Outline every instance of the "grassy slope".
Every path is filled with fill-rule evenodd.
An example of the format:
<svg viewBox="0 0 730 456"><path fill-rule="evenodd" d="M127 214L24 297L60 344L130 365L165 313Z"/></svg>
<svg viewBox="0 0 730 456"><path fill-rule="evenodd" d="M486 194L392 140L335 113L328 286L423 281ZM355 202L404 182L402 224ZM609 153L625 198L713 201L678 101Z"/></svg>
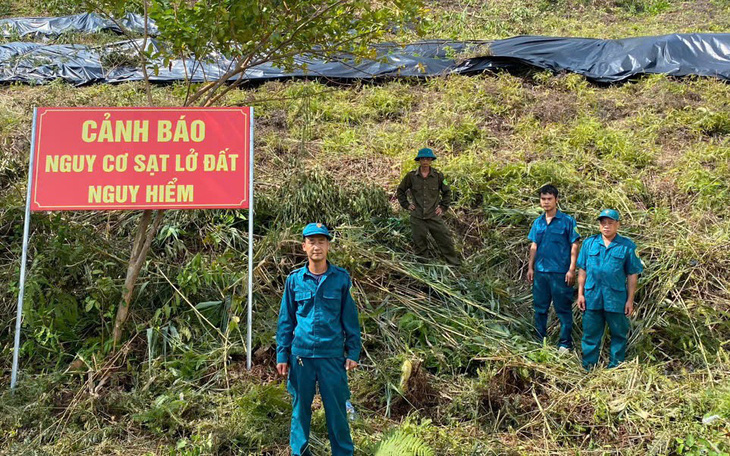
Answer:
<svg viewBox="0 0 730 456"><path fill-rule="evenodd" d="M352 377L353 401L362 415L353 432L363 455L371 452L384 433L398 431L423 438L438 454L543 454L580 451L585 454L654 454L726 451L730 404L727 313L730 307L727 205L730 201L730 87L715 80L654 77L616 87L594 87L576 75L526 74L435 79L424 83L393 82L375 86L335 87L306 82L274 83L232 94L224 103L256 105L260 207L257 228L256 370L249 374L242 368L242 339L235 323L221 322L215 308L205 314L229 336L225 343L187 305L232 296L233 312L243 315L246 243L244 215L225 211L169 213L142 281L134 322L137 334L117 359L104 361L99 354L106 342L136 213L35 215L22 385L17 395L0 397L1 451L63 454L286 453L288 401L272 370L274 320L284 275L304 259L297 249L297 228L313 216L338 226L339 236L333 260L353 271L356 298L361 305L366 353L364 368ZM559 358L553 350L529 343L530 299L524 280L525 234L537 210L534 188L551 181L565 191L564 209L577 216L583 235L595 233L592 216L599 207L616 206L626 215L625 231L636 240L647 269L641 281L629 362L621 369L584 374L576 357ZM451 2L434 5L426 29L428 38L498 38L520 33L608 37L726 29L729 16L726 2L613 1L609 2ZM30 112L35 105L132 105L145 103L139 84L74 88L54 83L47 87L12 86L0 89L0 139L0 282L12 284L0 293L3 327L12 328ZM392 188L412 164L413 150L426 143L435 147L459 197L451 220L467 263L455 273L437 265L418 265L409 254L407 219L392 210ZM160 104L176 105L183 97L182 86L156 87L154 95ZM315 454L324 454L324 415L319 407L314 417ZM180 335L168 338L168 356L161 357L164 331L172 325ZM11 338L3 337L2 365L9 368ZM708 427L698 419L715 413L723 418ZM412 375L401 381L403 363L411 363Z"/></svg>

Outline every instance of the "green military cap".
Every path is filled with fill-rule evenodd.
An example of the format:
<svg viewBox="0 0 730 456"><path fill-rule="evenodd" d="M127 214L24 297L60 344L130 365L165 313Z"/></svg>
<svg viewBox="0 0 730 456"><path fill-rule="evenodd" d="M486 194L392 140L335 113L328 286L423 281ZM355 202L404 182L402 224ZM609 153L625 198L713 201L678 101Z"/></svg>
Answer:
<svg viewBox="0 0 730 456"><path fill-rule="evenodd" d="M599 220L605 217L618 221L620 220L620 216L618 211L614 209L603 209L599 214L597 218Z"/></svg>
<svg viewBox="0 0 730 456"><path fill-rule="evenodd" d="M414 160L417 161L421 159L422 158L430 158L434 160L437 158L434 153L432 149L428 148L423 148L419 150L417 155Z"/></svg>
<svg viewBox="0 0 730 456"><path fill-rule="evenodd" d="M304 227L302 234L305 238L309 236L322 235L326 237L331 241L332 237L328 230L326 226L321 223L310 223Z"/></svg>

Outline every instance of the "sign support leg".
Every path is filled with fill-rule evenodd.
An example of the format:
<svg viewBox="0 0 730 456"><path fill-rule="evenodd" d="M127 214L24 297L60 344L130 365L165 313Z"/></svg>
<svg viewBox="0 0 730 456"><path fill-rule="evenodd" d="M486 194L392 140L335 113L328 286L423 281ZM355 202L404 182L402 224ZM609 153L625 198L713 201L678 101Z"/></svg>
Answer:
<svg viewBox="0 0 730 456"><path fill-rule="evenodd" d="M17 382L18 367L19 361L20 337L22 318L22 314L25 286L27 255L29 239L30 221L31 189L32 189L36 134L36 125L37 109L34 108L32 125L31 142L28 177L26 204L24 220L24 228L19 287L15 333L11 381L11 390L14 390Z"/></svg>
<svg viewBox="0 0 730 456"><path fill-rule="evenodd" d="M247 317L247 369L251 371L252 363L252 315L253 293L253 256L254 252L253 245L254 215L254 141L253 137L254 131L254 125L253 106L250 109L250 133L249 168L249 211L248 230L249 234L248 245L248 294Z"/></svg>

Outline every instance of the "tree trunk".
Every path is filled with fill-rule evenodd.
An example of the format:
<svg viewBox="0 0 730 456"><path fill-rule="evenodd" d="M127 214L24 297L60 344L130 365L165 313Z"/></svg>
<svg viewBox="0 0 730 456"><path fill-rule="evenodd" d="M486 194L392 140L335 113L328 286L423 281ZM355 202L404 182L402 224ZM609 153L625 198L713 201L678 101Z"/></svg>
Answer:
<svg viewBox="0 0 730 456"><path fill-rule="evenodd" d="M115 322L113 332L113 350L115 351L121 339L123 326L127 319L129 314L129 309L135 285L141 269L145 262L146 256L157 232L162 219L164 211L158 210L150 228L150 222L152 218L153 210L145 210L140 221L137 233L133 244L125 281L123 297L116 314Z"/></svg>

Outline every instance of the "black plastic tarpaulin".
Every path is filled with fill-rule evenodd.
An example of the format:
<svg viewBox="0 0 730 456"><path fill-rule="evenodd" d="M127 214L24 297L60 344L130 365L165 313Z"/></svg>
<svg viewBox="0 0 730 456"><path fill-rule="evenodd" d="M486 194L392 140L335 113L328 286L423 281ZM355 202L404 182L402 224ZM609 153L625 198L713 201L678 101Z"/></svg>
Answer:
<svg viewBox="0 0 730 456"><path fill-rule="evenodd" d="M502 40L461 42L447 41L425 41L407 45L384 44L376 45L377 59L358 61L348 55L326 61L314 56L301 55L295 60L306 68L288 71L267 63L250 68L241 77L249 82L295 78L321 78L344 81L405 77L428 77L455 74L472 74L501 69L541 68L557 72L574 72L600 83L619 82L642 74L659 73L675 76L699 75L730 80L730 34L676 34L656 37L644 37L613 40L524 36ZM74 45L51 45L35 43L10 43L0 46L0 82L46 83L59 78L76 85L103 82L112 83L143 80L142 70L131 63L125 65L108 56L123 54L132 55L135 42L125 41L101 47ZM220 79L233 63L224 56L209 56L203 62L174 60L168 65L149 69L153 82L169 82L189 79L200 82ZM459 55L476 55L469 59L458 59Z"/></svg>
<svg viewBox="0 0 730 456"><path fill-rule="evenodd" d="M730 80L730 34L673 34L664 36L631 38L616 40L573 38L557 38L534 36L523 36L495 41L490 44L491 55L468 60L461 68L462 72L479 72L492 67L494 58L511 59L524 65L557 71L567 71L577 73L597 82L618 82L642 74L665 74L675 76L699 75Z"/></svg>
<svg viewBox="0 0 730 456"><path fill-rule="evenodd" d="M117 20L103 17L94 13L84 13L80 14L58 17L36 17L0 19L0 35L6 38L15 36L19 37L34 36L32 37L55 36L68 32L91 33L106 31L122 34L122 26L128 31L140 34L144 32L144 17L130 13ZM157 35L157 28L151 20L148 24L148 35Z"/></svg>

